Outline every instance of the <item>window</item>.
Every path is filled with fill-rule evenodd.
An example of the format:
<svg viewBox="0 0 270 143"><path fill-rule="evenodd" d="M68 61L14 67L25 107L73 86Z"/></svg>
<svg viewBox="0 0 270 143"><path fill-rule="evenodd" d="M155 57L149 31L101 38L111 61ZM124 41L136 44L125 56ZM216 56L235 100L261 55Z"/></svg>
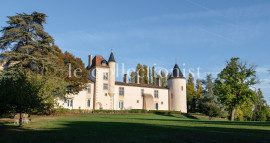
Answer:
<svg viewBox="0 0 270 143"><path fill-rule="evenodd" d="M181 90L183 91L183 86L181 86Z"/></svg>
<svg viewBox="0 0 270 143"><path fill-rule="evenodd" d="M119 101L119 108L122 109L124 108L124 102L123 101Z"/></svg>
<svg viewBox="0 0 270 143"><path fill-rule="evenodd" d="M104 83L103 85L103 89L106 90L108 89L108 84Z"/></svg>
<svg viewBox="0 0 270 143"><path fill-rule="evenodd" d="M154 97L157 98L159 97L158 92L158 90L154 90Z"/></svg>
<svg viewBox="0 0 270 143"><path fill-rule="evenodd" d="M163 101L160 103L163 104Z"/></svg>
<svg viewBox="0 0 270 143"><path fill-rule="evenodd" d="M87 107L90 107L90 99L87 99Z"/></svg>
<svg viewBox="0 0 270 143"><path fill-rule="evenodd" d="M124 96L124 87L119 87L119 96Z"/></svg>
<svg viewBox="0 0 270 143"><path fill-rule="evenodd" d="M155 103L155 109L158 110L158 103Z"/></svg>
<svg viewBox="0 0 270 143"><path fill-rule="evenodd" d="M67 101L67 105L68 107L72 107L73 105L73 100L72 99L68 99Z"/></svg>
<svg viewBox="0 0 270 143"><path fill-rule="evenodd" d="M103 73L103 78L104 80L108 80L108 73L106 72Z"/></svg>
<svg viewBox="0 0 270 143"><path fill-rule="evenodd" d="M107 96L107 93L105 93L105 96Z"/></svg>
<svg viewBox="0 0 270 143"><path fill-rule="evenodd" d="M91 93L91 85L88 85L88 93Z"/></svg>
<svg viewBox="0 0 270 143"><path fill-rule="evenodd" d="M144 89L141 89L141 96L144 96Z"/></svg>
<svg viewBox="0 0 270 143"><path fill-rule="evenodd" d="M139 100L137 100L137 103L139 103Z"/></svg>
<svg viewBox="0 0 270 143"><path fill-rule="evenodd" d="M102 61L102 66L106 66L106 61L104 61L106 60Z"/></svg>

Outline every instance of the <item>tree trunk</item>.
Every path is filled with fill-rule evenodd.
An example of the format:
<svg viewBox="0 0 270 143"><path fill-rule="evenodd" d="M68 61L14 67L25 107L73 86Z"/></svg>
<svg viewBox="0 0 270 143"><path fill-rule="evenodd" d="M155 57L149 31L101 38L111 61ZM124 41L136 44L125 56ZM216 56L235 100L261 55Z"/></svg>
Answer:
<svg viewBox="0 0 270 143"><path fill-rule="evenodd" d="M234 117L236 109L234 107L231 112L231 121L234 121Z"/></svg>
<svg viewBox="0 0 270 143"><path fill-rule="evenodd" d="M20 126L22 126L22 112L20 112L19 125Z"/></svg>

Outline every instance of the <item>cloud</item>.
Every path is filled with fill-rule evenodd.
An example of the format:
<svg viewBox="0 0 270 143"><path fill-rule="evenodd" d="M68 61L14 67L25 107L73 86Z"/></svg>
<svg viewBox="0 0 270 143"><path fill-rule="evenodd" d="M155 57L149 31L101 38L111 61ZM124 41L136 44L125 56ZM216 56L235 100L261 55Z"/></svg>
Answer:
<svg viewBox="0 0 270 143"><path fill-rule="evenodd" d="M256 68L256 70L258 73L265 74L270 74L269 69L270 71L270 66L268 67L260 67Z"/></svg>

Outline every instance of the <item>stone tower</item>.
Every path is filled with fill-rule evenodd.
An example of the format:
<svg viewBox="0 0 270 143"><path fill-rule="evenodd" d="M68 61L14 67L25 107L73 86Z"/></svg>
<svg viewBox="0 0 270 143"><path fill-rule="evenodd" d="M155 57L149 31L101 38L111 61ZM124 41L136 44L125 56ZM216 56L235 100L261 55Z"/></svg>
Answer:
<svg viewBox="0 0 270 143"><path fill-rule="evenodd" d="M109 91L108 93L110 97L110 104L111 106L110 107L112 111L114 108L114 102L115 86L115 63L116 65L115 59L112 51L111 53L108 61L109 71Z"/></svg>
<svg viewBox="0 0 270 143"><path fill-rule="evenodd" d="M180 111L183 113L187 113L187 109L186 92L186 80L183 75L178 65L176 63L173 69L173 70L173 71L170 78L168 79L169 97L169 110L176 111Z"/></svg>

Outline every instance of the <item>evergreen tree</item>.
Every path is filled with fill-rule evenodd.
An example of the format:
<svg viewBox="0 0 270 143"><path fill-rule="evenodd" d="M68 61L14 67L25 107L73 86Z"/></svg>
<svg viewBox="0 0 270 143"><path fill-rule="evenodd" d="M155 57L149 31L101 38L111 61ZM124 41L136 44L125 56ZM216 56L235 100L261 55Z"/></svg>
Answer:
<svg viewBox="0 0 270 143"><path fill-rule="evenodd" d="M225 118L226 116L227 118L227 112L226 112L224 107L220 102L219 98L215 93L215 88L214 84L212 80L212 76L213 75L209 74L206 76L206 80L202 80L202 84L203 84L205 88L203 92L203 99L202 97L199 101L199 111L209 116L210 120L213 117L220 116Z"/></svg>
<svg viewBox="0 0 270 143"><path fill-rule="evenodd" d="M19 79L26 79L24 83L37 90L34 93L38 92L39 98L44 104L44 108L40 108L38 109L51 110L54 106L55 97L65 98L66 93L76 93L83 89L88 80L87 79L87 72L81 59L76 58L67 52L64 55L56 45L55 47L53 38L46 32L44 30L43 24L46 23L46 15L42 13L34 12L31 15L24 13L13 16L9 16L8 26L4 28L0 31L4 34L0 38L0 48L2 52L0 56L1 62L5 62L5 65L9 68L4 72L11 72L18 73L19 77L13 77L9 80L14 80L14 86L24 87L23 82L15 82ZM5 90L1 96L15 95L14 96L18 95L18 99L22 97L20 95L27 97L32 94L26 92L23 88L19 88L16 91L8 90L7 84L2 84ZM72 68L72 72L75 72L75 68L79 68L82 69L81 76L83 78L76 78L67 79L68 70L64 68L68 62L73 62ZM27 106L28 103L21 99L22 103L15 103L9 99L10 103L5 103L5 106L14 105L14 110L19 111L15 105L20 106L20 111L29 111L28 109L35 106ZM0 82L6 82L6 77L2 77ZM33 85L28 81L33 81L34 85ZM3 76L8 76L8 74L3 74ZM15 93L20 91L20 94ZM38 82L38 89L36 86ZM77 73L79 76L80 72Z"/></svg>
<svg viewBox="0 0 270 143"><path fill-rule="evenodd" d="M209 95L210 96L214 96L214 87L215 89L214 84L212 80L214 79L212 79L212 75L211 74L207 74L206 77L206 79L201 81L205 88L204 87L203 95L204 97Z"/></svg>
<svg viewBox="0 0 270 143"><path fill-rule="evenodd" d="M51 46L55 43L53 39L46 31L45 33L43 25L46 21L46 15L42 13L34 12L31 15L24 13L13 16L8 16L9 20L7 23L10 24L6 27L2 27L4 28L0 31L4 34L0 39L0 48L3 52L0 56L3 60L7 61L7 65L15 67L24 67L25 70L39 72L37 73L52 72L56 72L59 70L57 60L57 51Z"/></svg>

